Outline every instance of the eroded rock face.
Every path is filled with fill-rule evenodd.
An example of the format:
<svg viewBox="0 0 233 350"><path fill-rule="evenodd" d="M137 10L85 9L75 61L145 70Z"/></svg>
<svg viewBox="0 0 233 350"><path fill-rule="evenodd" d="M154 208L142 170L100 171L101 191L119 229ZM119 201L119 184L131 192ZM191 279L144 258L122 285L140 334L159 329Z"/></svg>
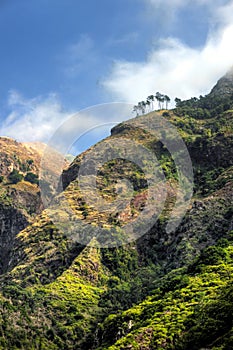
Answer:
<svg viewBox="0 0 233 350"><path fill-rule="evenodd" d="M28 221L25 215L20 211L10 206L7 206L0 204L0 272L1 274L6 272L9 264L9 255L13 245L14 240L16 235L28 225Z"/></svg>
<svg viewBox="0 0 233 350"><path fill-rule="evenodd" d="M15 187L1 188L0 209L0 274L8 271L9 262L10 258L10 252L13 246L16 235L22 230L30 223L33 221L35 216L41 212L43 208L41 200L40 195L39 189L35 186L28 184L24 183L18 184Z"/></svg>
<svg viewBox="0 0 233 350"><path fill-rule="evenodd" d="M8 270L10 252L13 246L15 236L29 224L33 219L42 209L42 205L38 185L25 181L20 181L17 183L13 183L9 180L9 176L14 169L16 171L23 177L29 172L38 176L41 155L36 150L29 147L26 147L21 143L7 137L0 137L0 173L1 177L0 188L0 274L4 273Z"/></svg>

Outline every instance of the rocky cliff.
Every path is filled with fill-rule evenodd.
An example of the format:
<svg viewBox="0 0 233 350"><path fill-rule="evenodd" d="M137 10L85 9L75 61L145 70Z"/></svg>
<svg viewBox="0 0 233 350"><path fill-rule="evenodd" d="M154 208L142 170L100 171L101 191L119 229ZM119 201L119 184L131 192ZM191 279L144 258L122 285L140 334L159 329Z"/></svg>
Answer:
<svg viewBox="0 0 233 350"><path fill-rule="evenodd" d="M40 198L38 184L22 180L28 173L35 174L35 180L39 173L40 157L39 153L30 147L26 147L21 143L9 138L1 137L0 140L0 154L1 158L0 171L1 180L0 185L0 215L1 219L0 238L0 270L2 273L6 271L9 261L9 254L13 245L14 239L18 232L25 228L42 209L42 204ZM15 178L11 175L15 173Z"/></svg>

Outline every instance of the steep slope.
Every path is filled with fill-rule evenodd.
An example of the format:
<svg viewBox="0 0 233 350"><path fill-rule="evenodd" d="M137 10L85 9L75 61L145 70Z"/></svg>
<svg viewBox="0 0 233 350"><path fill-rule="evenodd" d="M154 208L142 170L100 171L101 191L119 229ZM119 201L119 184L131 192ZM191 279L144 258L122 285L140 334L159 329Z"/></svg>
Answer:
<svg viewBox="0 0 233 350"><path fill-rule="evenodd" d="M116 143L123 137L146 147L155 154L165 173L168 193L164 209L157 221L145 236L122 247L100 249L97 242L90 247L85 247L71 237L69 230L59 230L51 220L49 208L43 212L25 229L18 234L10 253L6 273L0 277L1 289L1 313L0 346L4 349L165 349L199 349L207 346L213 350L215 346L224 349L230 348L231 313L232 297L231 293L233 208L232 209L233 183L233 132L232 128L233 102L227 93L217 100L212 94L205 97L180 102L174 110L158 112L178 129L189 150L194 169L195 192L189 208L182 222L175 232L167 233L165 228L177 191L177 171L168 150L152 135L125 122L113 128L111 136L102 142L106 144ZM73 211L69 223L76 217L95 228L104 227L106 235L113 226L118 234L122 226L138 217L146 201L148 187L143 173L136 165L121 159L112 160L103 165L97 176L97 185L104 198L110 201L115 198L119 179L126 179L133 184L133 199L127 207L113 216L107 212L100 215L96 209L85 202L76 179L82 159L92 148L75 159L67 170L63 172L64 197L69 203ZM10 189L13 185L4 180L3 185ZM216 310L222 310L218 318ZM148 116L153 120L154 112ZM58 202L64 199L57 197ZM61 215L58 209L56 216Z"/></svg>
<svg viewBox="0 0 233 350"><path fill-rule="evenodd" d="M216 246L211 246L203 251L199 258L192 264L187 267L173 271L157 281L157 287L152 296L148 297L144 302L116 315L110 315L99 327L97 332L99 341L98 349L173 349L192 350L204 348L213 349L230 349L233 345L233 326L232 322L233 302L233 286L232 282L233 262L232 256L233 250L232 233L229 241L222 238Z"/></svg>
<svg viewBox="0 0 233 350"><path fill-rule="evenodd" d="M210 95L215 95L219 96L224 97L227 95L232 95L233 91L233 66L217 83L213 88L210 93Z"/></svg>
<svg viewBox="0 0 233 350"><path fill-rule="evenodd" d="M24 144L7 137L0 137L0 155L1 159L0 168L0 217L1 221L0 234L0 273L5 272L8 268L8 264L10 260L10 252L13 246L15 236L34 220L35 216L39 214L43 208L42 202L40 197L39 182L39 173L41 158L46 145L41 143L30 143ZM56 171L56 166L53 166L53 171Z"/></svg>
<svg viewBox="0 0 233 350"><path fill-rule="evenodd" d="M15 235L28 225L27 224L32 221L34 216L42 210L42 204L40 199L39 190L37 182L40 162L40 157L37 151L30 148L26 148L23 144L9 138L1 137L0 140L0 146L1 150L0 155L1 159L0 170L0 216L1 220L0 239L0 260L1 264L0 271L2 272L6 271L9 259L9 253L13 244ZM27 179L26 175L30 181L23 181L23 176Z"/></svg>

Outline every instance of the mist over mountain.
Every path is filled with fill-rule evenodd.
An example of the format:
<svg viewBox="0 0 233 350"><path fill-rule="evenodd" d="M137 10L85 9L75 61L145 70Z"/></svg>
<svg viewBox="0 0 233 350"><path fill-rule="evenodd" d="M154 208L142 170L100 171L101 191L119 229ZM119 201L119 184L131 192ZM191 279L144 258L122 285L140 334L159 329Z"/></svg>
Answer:
<svg viewBox="0 0 233 350"><path fill-rule="evenodd" d="M219 79L217 83L213 88L210 93L210 95L217 95L223 97L227 95L232 95L233 91L233 65L232 67L223 77Z"/></svg>

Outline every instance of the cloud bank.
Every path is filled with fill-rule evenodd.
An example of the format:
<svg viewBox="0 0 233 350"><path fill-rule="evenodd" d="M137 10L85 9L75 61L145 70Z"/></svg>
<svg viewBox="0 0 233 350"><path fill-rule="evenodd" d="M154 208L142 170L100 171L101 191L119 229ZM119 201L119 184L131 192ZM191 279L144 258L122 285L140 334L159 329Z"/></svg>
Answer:
<svg viewBox="0 0 233 350"><path fill-rule="evenodd" d="M138 62L118 60L114 62L111 73L102 82L103 86L113 98L123 101L133 103L137 102L158 91L168 94L173 100L176 96L183 99L206 94L216 82L233 64L233 22L231 14L233 13L233 1L224 6L219 6L212 12L212 27L216 29L210 32L204 47L198 48L193 48L186 45L176 38L171 37L160 40L156 47L152 48L145 61ZM176 0L172 2L174 7L185 6L184 0ZM161 0L145 0L155 6L160 6ZM197 3L203 3L213 5L209 0L198 0Z"/></svg>
<svg viewBox="0 0 233 350"><path fill-rule="evenodd" d="M0 134L4 136L9 136L20 141L47 141L51 136L54 131L65 119L69 117L70 113L63 111L62 106L55 94L51 94L44 98L38 97L31 99L26 99L16 91L9 91L8 105L11 110L11 112L1 125Z"/></svg>
<svg viewBox="0 0 233 350"><path fill-rule="evenodd" d="M68 112L63 110L62 105L55 93L43 98L39 97L31 99L26 99L18 91L10 91L8 99L8 106L12 111L4 121L0 129L0 135L5 136L9 136L19 141L27 142L40 141L47 143L52 143L53 147L59 151L63 151L68 146L67 151L77 154L94 144L107 135L109 135L110 130L114 125L132 117L132 105L124 103L123 104L113 103L96 105L78 112ZM75 140L75 146L72 140Z"/></svg>

